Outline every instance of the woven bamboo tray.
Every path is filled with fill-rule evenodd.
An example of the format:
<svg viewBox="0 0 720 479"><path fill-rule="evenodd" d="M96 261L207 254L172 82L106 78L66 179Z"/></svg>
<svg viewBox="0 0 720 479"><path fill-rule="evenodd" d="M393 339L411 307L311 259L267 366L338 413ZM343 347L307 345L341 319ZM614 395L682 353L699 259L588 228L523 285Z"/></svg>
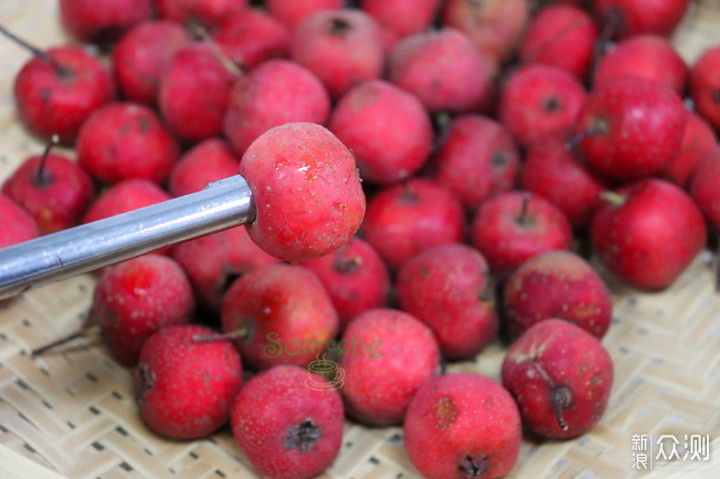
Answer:
<svg viewBox="0 0 720 479"><path fill-rule="evenodd" d="M32 360L27 351L79 328L89 307L94 283L93 275L86 275L38 289L0 305L0 478L225 478L256 478L236 445L227 427L208 439L189 442L168 441L150 432L139 419L132 395L130 370L115 364L99 341ZM673 434L681 440L685 434L710 435L710 462L656 462L648 477L720 477L720 295L713 292L712 255L707 251L665 292L647 295L608 280L614 295L615 317L604 343L614 359L616 377L607 413L595 430L572 442L524 442L516 465L509 478L618 478L643 476L632 468L632 435L637 434ZM403 451L401 428L371 429L347 421L342 451L332 467L321 478L394 479L419 477ZM13 78L28 56L16 46L0 39L0 182L28 155L40 152L43 147L17 124L11 96ZM0 0L0 23L45 48L67 40L57 21L56 0ZM686 60L692 63L706 46L720 43L720 0L701 0L689 13L673 39ZM450 365L449 371L476 371L497 379L504 351L499 344L493 344L473 361Z"/></svg>

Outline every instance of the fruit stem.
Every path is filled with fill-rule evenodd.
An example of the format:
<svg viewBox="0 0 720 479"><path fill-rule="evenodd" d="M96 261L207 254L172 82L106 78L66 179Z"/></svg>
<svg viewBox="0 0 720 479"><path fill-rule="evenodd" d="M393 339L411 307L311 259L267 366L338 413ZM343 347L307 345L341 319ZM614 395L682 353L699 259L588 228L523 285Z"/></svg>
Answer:
<svg viewBox="0 0 720 479"><path fill-rule="evenodd" d="M57 134L53 134L51 138L51 142L47 145L41 157L34 179L33 183L37 186L42 187L47 186L51 179L46 173L45 168L48 157L53 147L57 146L59 142L59 138Z"/></svg>
<svg viewBox="0 0 720 479"><path fill-rule="evenodd" d="M14 42L32 53L36 57L51 64L52 67L60 77L67 78L72 72L66 67L62 65L54 58L44 51L22 39L0 24L0 33L1 33Z"/></svg>
<svg viewBox="0 0 720 479"><path fill-rule="evenodd" d="M543 379L551 389L550 392L550 403L555 413L556 418L561 429L564 431L568 430L568 426L565 422L562 416L562 411L566 409L571 405L573 397L571 389L564 385L556 385L541 365L533 358L529 359Z"/></svg>
<svg viewBox="0 0 720 479"><path fill-rule="evenodd" d="M342 274L352 274L357 272L362 264L362 258L355 256L349 258L338 256L333 260L333 268L337 273Z"/></svg>
<svg viewBox="0 0 720 479"><path fill-rule="evenodd" d="M224 68L237 78L240 78L244 76L244 71L221 49L211 36L205 27L196 22L190 22L189 27L190 31L204 42L210 49L214 57L221 63Z"/></svg>
<svg viewBox="0 0 720 479"><path fill-rule="evenodd" d="M242 327L238 329L230 332L224 333L216 333L205 335L198 334L193 336L193 342L208 342L225 340L240 339L244 339L248 337L249 333L249 328L245 327Z"/></svg>
<svg viewBox="0 0 720 479"><path fill-rule="evenodd" d="M534 51L532 55L528 56L524 62L522 62L523 65L535 62L537 58L547 51L575 29L581 26L586 20L585 18L580 16L560 30L551 38L547 41L539 46L539 48Z"/></svg>
<svg viewBox="0 0 720 479"><path fill-rule="evenodd" d="M622 206L626 200L626 196L612 191L603 191L601 194L602 199L607 202L614 206Z"/></svg>
<svg viewBox="0 0 720 479"><path fill-rule="evenodd" d="M526 226L530 223L530 219L528 213L528 208L532 195L528 191L523 194L523 199L520 214L517 219L518 224L522 226Z"/></svg>
<svg viewBox="0 0 720 479"><path fill-rule="evenodd" d="M447 112L440 112L432 117L433 121L432 126L435 133L434 137L435 139L432 146L432 152L434 153L440 150L446 142L450 132L450 128L452 119Z"/></svg>
<svg viewBox="0 0 720 479"><path fill-rule="evenodd" d="M351 25L348 21L343 18L337 17L331 19L330 24L329 33L334 36L339 36L343 35L351 29Z"/></svg>
<svg viewBox="0 0 720 479"><path fill-rule="evenodd" d="M623 11L616 7L607 8L604 18L604 26L594 46L592 56L592 64L595 65L604 54L605 47L611 39L615 37L621 30L625 21Z"/></svg>
<svg viewBox="0 0 720 479"><path fill-rule="evenodd" d="M562 411L568 408L572 402L572 391L566 386L555 386L551 391L550 398L556 417L558 424L563 431L568 431L568 426L565 422L562 416Z"/></svg>
<svg viewBox="0 0 720 479"><path fill-rule="evenodd" d="M102 332L101 325L93 325L75 332L69 335L49 343L31 351L31 357L37 357L56 347L67 343L81 337L91 337L99 335Z"/></svg>
<svg viewBox="0 0 720 479"><path fill-rule="evenodd" d="M594 136L608 132L609 126L607 120L598 118L593 121L584 131L580 132L566 142L565 149L568 151L576 149L583 140L591 136Z"/></svg>

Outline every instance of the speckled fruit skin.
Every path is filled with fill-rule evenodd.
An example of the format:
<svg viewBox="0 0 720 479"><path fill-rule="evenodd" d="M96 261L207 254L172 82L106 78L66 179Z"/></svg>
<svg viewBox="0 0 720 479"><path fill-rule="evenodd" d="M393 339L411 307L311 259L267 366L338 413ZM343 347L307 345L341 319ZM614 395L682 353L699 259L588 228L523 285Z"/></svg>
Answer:
<svg viewBox="0 0 720 479"><path fill-rule="evenodd" d="M315 273L325 287L338 314L340 328L342 331L352 318L367 310L388 306L391 287L391 282L388 270L378 253L369 243L357 237L352 237L347 244L330 254L301 264Z"/></svg>
<svg viewBox="0 0 720 479"><path fill-rule="evenodd" d="M576 77L566 71L556 67L540 64L532 64L520 68L513 73L503 87L500 99L498 117L502 123L520 144L526 145L553 132L563 130L574 126L579 112L586 98L586 93L582 85Z"/></svg>
<svg viewBox="0 0 720 479"><path fill-rule="evenodd" d="M689 187L689 183L703 158L717 147L718 141L715 133L709 123L696 113L688 111L687 116L687 122L680 152L673 162L669 170L664 172L663 177L675 183L679 186L686 189Z"/></svg>
<svg viewBox="0 0 720 479"><path fill-rule="evenodd" d="M569 251L552 251L533 257L518 268L509 278L504 287L503 303L503 314L511 337L516 339L531 326L547 318L564 319L582 328L600 339L605 335L612 319L612 299L608 287L595 271L583 258Z"/></svg>
<svg viewBox="0 0 720 479"><path fill-rule="evenodd" d="M417 255L404 264L397 274L396 285L398 301L403 310L418 318L430 327L435 334L444 358L454 360L472 357L482 350L496 335L498 328L498 320L494 305L494 292L488 264L482 255L474 249L463 244L454 243L435 247Z"/></svg>
<svg viewBox="0 0 720 479"><path fill-rule="evenodd" d="M704 215L709 224L715 233L720 232L720 148L715 148L712 152L708 153L699 164L689 184L688 190L691 196Z"/></svg>
<svg viewBox="0 0 720 479"><path fill-rule="evenodd" d="M250 238L246 230L242 225L216 233L204 236L175 245L171 252L172 257L182 266L193 286L197 297L202 306L213 312L220 312L223 298L228 288L235 279L259 267L280 263L280 260L262 251Z"/></svg>
<svg viewBox="0 0 720 479"><path fill-rule="evenodd" d="M237 174L239 159L230 149L226 142L219 138L210 138L199 143L182 155L171 171L168 180L168 189L173 196L181 196L203 190L208 183Z"/></svg>
<svg viewBox="0 0 720 479"><path fill-rule="evenodd" d="M530 23L522 41L520 52L521 60L525 63L540 63L560 68L572 74L581 81L585 79L592 60L594 45L598 38L599 33L593 19L587 12L573 5L551 5L540 10Z"/></svg>
<svg viewBox="0 0 720 479"><path fill-rule="evenodd" d="M0 229L0 248L32 239L38 236L38 231L37 226L32 216L25 210L4 194L0 193L0 218L3 218L4 227Z"/></svg>
<svg viewBox="0 0 720 479"><path fill-rule="evenodd" d="M347 242L358 230L365 214L366 202L352 153L328 130L319 125L310 123L289 123L267 131L251 145L241 159L239 172L249 183L257 210L256 218L246 226L251 237L262 249L274 256L290 262L300 262L329 254Z"/></svg>
<svg viewBox="0 0 720 479"><path fill-rule="evenodd" d="M94 198L94 187L90 176L73 161L61 155L49 154L46 159L40 179L37 178L42 156L32 156L22 163L2 185L2 191L25 209L31 213L37 224L40 234L46 234L66 229L79 224Z"/></svg>
<svg viewBox="0 0 720 479"><path fill-rule="evenodd" d="M436 374L440 356L439 347L431 329L416 318L404 312L390 309L374 309L361 314L351 321L338 346L341 357L339 366L345 373L342 392L348 414L363 423L379 426L401 424L413 396L422 385Z"/></svg>
<svg viewBox="0 0 720 479"><path fill-rule="evenodd" d="M239 12L220 24L214 38L222 50L226 54L237 64L248 70L252 69L265 61L276 58L284 58L289 56L291 37L289 29L265 11L252 8Z"/></svg>
<svg viewBox="0 0 720 479"><path fill-rule="evenodd" d="M133 28L119 39L112 51L112 59L114 76L119 88L128 100L150 106L155 105L158 91L160 76L171 64L175 53L190 42L190 36L182 26L170 21L157 20L143 23Z"/></svg>
<svg viewBox="0 0 720 479"><path fill-rule="evenodd" d="M418 171L426 161L431 151L433 136L432 128L428 114L418 99L412 95L383 80L371 80L363 83L347 92L336 105L328 123L328 128L353 152L363 180L381 184L389 184L408 178Z"/></svg>
<svg viewBox="0 0 720 479"><path fill-rule="evenodd" d="M155 204L171 199L170 195L153 182L139 179L140 180L128 180L122 181L104 190L96 199L88 210L82 222L87 223Z"/></svg>
<svg viewBox="0 0 720 479"><path fill-rule="evenodd" d="M194 439L204 437L214 432L228 421L230 409L242 382L242 365L240 356L229 340L196 341L197 336L210 336L217 334L213 329L198 325L178 325L162 329L148 339L142 349L138 366L135 371L135 391L142 418L151 429L163 435L180 439Z"/></svg>
<svg viewBox="0 0 720 479"><path fill-rule="evenodd" d="M104 106L93 112L83 124L77 137L77 147L78 163L94 178L103 182L112 183L130 179L143 179L152 181L160 185L164 183L180 154L179 146L155 112L146 106L129 102L116 102Z"/></svg>
<svg viewBox="0 0 720 479"><path fill-rule="evenodd" d="M153 0L59 0L60 22L74 36L81 41L104 42L115 40L123 33L132 27L150 19L153 14L154 6Z"/></svg>
<svg viewBox="0 0 720 479"><path fill-rule="evenodd" d="M662 36L650 34L643 34L630 37L618 43L615 48L600 59L595 68L593 78L593 85L597 86L612 79L627 75L639 76L662 83L679 94L683 94L688 73L688 69L683 59L668 40Z"/></svg>
<svg viewBox="0 0 720 479"><path fill-rule="evenodd" d="M354 86L366 81L377 79L382 76L384 64L384 52L380 28L373 18L361 10L345 9L336 11L319 11L305 18L293 31L291 45L291 59L314 73L322 82L333 99L339 98Z"/></svg>
<svg viewBox="0 0 720 479"><path fill-rule="evenodd" d="M103 269L95 289L90 319L101 326L105 341L113 356L122 364L133 365L137 363L143 344L153 333L165 327L189 322L194 311L195 304L191 286L186 275L178 263L164 255L149 254L122 262L110 267Z"/></svg>
<svg viewBox="0 0 720 479"><path fill-rule="evenodd" d="M518 191L512 191L497 196L484 203L477 212L471 225L471 244L482 253L490 265L492 271L500 281L504 280L523 263L534 256L551 250L570 250L572 246L572 231L570 223L560 209L539 195ZM529 196L525 221L521 221L523 202Z"/></svg>
<svg viewBox="0 0 720 479"><path fill-rule="evenodd" d="M680 150L687 117L686 111L680 97L668 87L642 77L625 76L608 81L592 90L578 116L577 127L582 133L592 126L600 130L582 139L579 146L591 167L608 177L621 180L629 180L660 173L669 168Z"/></svg>
<svg viewBox="0 0 720 479"><path fill-rule="evenodd" d="M479 54L474 48L466 36L456 30L447 28L441 30L417 33L404 38L394 48L389 58L389 78L393 84L417 96L426 108L432 113L443 111L459 113L474 111L486 105L491 89L491 80L498 68L494 61Z"/></svg>
<svg viewBox="0 0 720 479"><path fill-rule="evenodd" d="M34 57L25 64L15 78L14 87L14 96L20 121L32 132L45 140L49 140L53 134L57 134L62 144L69 145L74 143L78 132L83 122L93 111L115 99L115 91L111 76L98 59L77 46L64 46L50 49L46 53L57 60L59 64L71 72L66 75L59 75L50 63Z"/></svg>
<svg viewBox="0 0 720 479"><path fill-rule="evenodd" d="M368 205L367 213L363 226L363 236L378 252L390 269L396 270L412 257L427 249L442 244L462 241L465 234L465 214L459 198L451 191L433 180L418 177L409 180L405 183L388 187L374 195Z"/></svg>
<svg viewBox="0 0 720 479"><path fill-rule="evenodd" d="M270 129L291 122L306 122L324 125L330 113L330 99L326 90L318 78L310 71L298 64L284 60L270 60L257 67L249 74L237 80L230 91L226 112L223 122L223 131L228 141L238 155L242 155L257 138Z"/></svg>
<svg viewBox="0 0 720 479"><path fill-rule="evenodd" d="M705 50L701 56L697 59L690 72L689 84L692 97L698 111L716 130L720 130L720 45Z"/></svg>
<svg viewBox="0 0 720 479"><path fill-rule="evenodd" d="M214 137L222 132L228 97L236 78L220 61L210 46L204 43L194 43L184 47L176 53L171 64L165 72L161 75L158 94L158 104L161 116L175 136L189 142L195 142Z"/></svg>
<svg viewBox="0 0 720 479"><path fill-rule="evenodd" d="M535 193L550 201L564 212L570 222L577 231L586 227L594 212L602 202L601 193L608 188L606 181L587 168L577 150L566 148L571 135L561 132L556 132L534 141L527 146L525 157L519 176L519 185L521 189Z"/></svg>
<svg viewBox="0 0 720 479"><path fill-rule="evenodd" d="M362 9L374 18L380 26L391 31L400 38L423 31L431 26L440 4L440 0L363 0L361 3Z"/></svg>
<svg viewBox="0 0 720 479"><path fill-rule="evenodd" d="M255 269L242 276L231 285L224 297L221 312L222 329L227 333L247 328L248 337L234 339L244 359L254 368L260 370L283 364L305 366L325 351L327 344L336 334L338 327L337 314L327 293L319 279L309 270L298 265L277 264Z"/></svg>
<svg viewBox="0 0 720 479"><path fill-rule="evenodd" d="M603 23L609 23L620 37L624 38L643 33L653 33L665 36L670 36L682 19L690 3L690 0L594 0L595 16Z"/></svg>
<svg viewBox="0 0 720 479"><path fill-rule="evenodd" d="M529 17L528 0L486 0L482 2L477 2L473 0L448 0L443 7L442 21L444 26L457 29L467 35L477 50L499 61L504 61L512 55L525 30Z"/></svg>
<svg viewBox="0 0 720 479"><path fill-rule="evenodd" d="M412 463L423 476L428 478L463 479L478 477L492 479L504 476L511 470L517 459L522 439L520 415L514 400L502 386L490 378L474 373L457 373L434 377L426 382L415 395L408 409L404 423L405 449Z"/></svg>
<svg viewBox="0 0 720 479"><path fill-rule="evenodd" d="M502 383L516 399L524 424L541 436L557 439L576 437L592 429L602 417L606 409L612 386L614 375L612 359L599 340L582 329L566 321L551 318L536 324L526 331L509 349L502 364ZM552 398L555 388L568 388L570 400L559 407L565 428L559 422Z"/></svg>
<svg viewBox="0 0 720 479"><path fill-rule="evenodd" d="M601 206L593 218L590 231L593 246L604 265L620 279L630 285L644 289L657 290L666 288L677 278L704 246L706 241L706 228L702 214L689 195L672 183L658 179L644 179L620 187L616 192L624 198L623 203L618 205L607 202Z"/></svg>
<svg viewBox="0 0 720 479"><path fill-rule="evenodd" d="M318 11L325 10L341 10L344 6L344 0L266 0L266 8L270 14L288 26L292 30L303 20L310 15Z"/></svg>
<svg viewBox="0 0 720 479"><path fill-rule="evenodd" d="M514 186L520 169L519 152L511 135L500 123L488 117L477 115L461 115L452 120L444 140L432 160L434 171L434 177L437 181L455 192L468 210L474 210L490 197L510 189Z"/></svg>
<svg viewBox="0 0 720 479"><path fill-rule="evenodd" d="M309 479L319 474L332 464L340 451L344 421L343 405L339 393L323 378L299 367L289 366L277 366L250 379L242 388L232 405L231 416L232 431L240 449L257 472L270 479Z"/></svg>
<svg viewBox="0 0 720 479"><path fill-rule="evenodd" d="M211 28L215 27L234 14L240 12L245 8L249 0L155 0L157 4L158 15L162 18L182 24L192 20L198 21L204 25Z"/></svg>

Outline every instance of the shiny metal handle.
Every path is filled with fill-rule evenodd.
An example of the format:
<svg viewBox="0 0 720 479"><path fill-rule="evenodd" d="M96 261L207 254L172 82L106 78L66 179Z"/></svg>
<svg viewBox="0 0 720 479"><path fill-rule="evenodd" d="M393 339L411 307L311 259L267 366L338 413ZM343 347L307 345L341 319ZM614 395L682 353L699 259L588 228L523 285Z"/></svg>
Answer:
<svg viewBox="0 0 720 479"><path fill-rule="evenodd" d="M209 183L204 190L157 204L41 237L0 249L0 299L17 295L35 286L49 283L91 271L156 250L169 245L215 232L254 220L255 209L250 188L243 177L236 175L225 179Z"/></svg>

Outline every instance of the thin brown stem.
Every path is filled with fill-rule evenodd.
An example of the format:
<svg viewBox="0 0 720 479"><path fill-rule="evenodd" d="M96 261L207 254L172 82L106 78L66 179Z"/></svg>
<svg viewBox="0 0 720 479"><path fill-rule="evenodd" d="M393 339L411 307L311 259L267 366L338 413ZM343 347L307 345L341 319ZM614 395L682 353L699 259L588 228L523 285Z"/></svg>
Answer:
<svg viewBox="0 0 720 479"><path fill-rule="evenodd" d="M618 8L614 7L607 10L604 16L604 24L599 36L595 43L593 50L592 61L593 66L597 64L604 54L605 47L621 30L625 21L623 12Z"/></svg>
<svg viewBox="0 0 720 479"><path fill-rule="evenodd" d="M102 330L99 325L93 325L75 332L69 335L49 343L31 351L31 357L36 357L41 355L50 350L79 338L92 337L101 334Z"/></svg>
<svg viewBox="0 0 720 479"><path fill-rule="evenodd" d="M565 144L565 149L569 151L576 149L583 140L589 137L603 134L607 132L609 128L609 125L607 121L603 119L596 119L583 131L578 133L567 141Z"/></svg>
<svg viewBox="0 0 720 479"><path fill-rule="evenodd" d="M17 44L29 51L36 57L51 64L51 65L58 75L62 77L66 77L70 75L70 70L62 65L54 58L47 53L14 34L5 27L0 24L0 33L2 34Z"/></svg>
<svg viewBox="0 0 720 479"><path fill-rule="evenodd" d="M526 226L530 221L528 213L529 202L530 202L532 195L528 192L524 192L523 197L522 204L520 214L517 219L518 224L522 226Z"/></svg>
<svg viewBox="0 0 720 479"><path fill-rule="evenodd" d="M333 260L333 270L340 274L353 274L357 272L362 265L362 258L358 256L349 257L343 257L339 255Z"/></svg>
<svg viewBox="0 0 720 479"><path fill-rule="evenodd" d="M586 21L586 18L581 16L577 18L572 22L560 30L550 39L542 44L535 50L532 53L522 64L534 63L538 57L539 57L548 50L555 45L566 35Z"/></svg>
<svg viewBox="0 0 720 479"><path fill-rule="evenodd" d="M203 335L198 334L193 336L193 342L208 342L228 340L239 339L244 339L248 337L249 333L249 328L243 327L236 330L230 332L224 333L218 333Z"/></svg>
<svg viewBox="0 0 720 479"><path fill-rule="evenodd" d="M563 431L567 431L569 427L562 416L562 412L570 406L572 402L572 391L566 386L556 386L551 391L551 396L550 400L559 426Z"/></svg>
<svg viewBox="0 0 720 479"><path fill-rule="evenodd" d="M543 379L547 384L550 389L550 403L554 412L560 428L564 431L568 430L568 426L563 417L561 413L571 405L573 396L570 388L564 385L556 385L554 381L550 377L541 364L537 362L535 358L531 358L530 361Z"/></svg>
<svg viewBox="0 0 720 479"><path fill-rule="evenodd" d="M34 179L34 184L41 187L47 185L50 178L45 174L45 170L47 159L53 147L57 146L59 142L59 138L57 134L53 134L51 138L51 142L47 145L41 157Z"/></svg>
<svg viewBox="0 0 720 479"><path fill-rule="evenodd" d="M224 52L222 50L209 33L206 28L198 23L192 23L189 27L192 33L202 40L210 49L213 55L222 65L222 66L238 79L244 76L243 70Z"/></svg>

